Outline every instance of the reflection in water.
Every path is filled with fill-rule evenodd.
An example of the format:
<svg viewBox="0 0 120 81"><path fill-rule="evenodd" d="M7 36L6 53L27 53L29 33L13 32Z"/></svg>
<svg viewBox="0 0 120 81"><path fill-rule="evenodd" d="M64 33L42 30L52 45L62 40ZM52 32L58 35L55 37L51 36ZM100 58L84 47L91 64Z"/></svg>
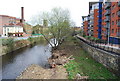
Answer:
<svg viewBox="0 0 120 81"><path fill-rule="evenodd" d="M32 64L37 64L43 67L44 67L46 66L48 62L47 61L47 57L48 59L51 55L51 48L47 45L37 45L31 48L25 48L21 50L19 50L15 52L2 56L2 61L3 59L2 65L3 63L2 68L2 78L5 79L14 79L18 76L19 76L22 71L27 67Z"/></svg>

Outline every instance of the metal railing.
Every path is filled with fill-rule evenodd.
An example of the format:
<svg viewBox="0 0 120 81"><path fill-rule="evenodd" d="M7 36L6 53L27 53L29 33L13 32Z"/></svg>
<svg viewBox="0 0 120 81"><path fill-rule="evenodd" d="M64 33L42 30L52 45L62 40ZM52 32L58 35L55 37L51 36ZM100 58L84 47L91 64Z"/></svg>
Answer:
<svg viewBox="0 0 120 81"><path fill-rule="evenodd" d="M119 53L112 51L104 49L105 48L109 49L111 47L105 47L101 48L100 45L94 42L87 40L84 39L77 36L76 37L82 41L90 46L94 47L95 48L100 49L109 53L120 56L120 53Z"/></svg>

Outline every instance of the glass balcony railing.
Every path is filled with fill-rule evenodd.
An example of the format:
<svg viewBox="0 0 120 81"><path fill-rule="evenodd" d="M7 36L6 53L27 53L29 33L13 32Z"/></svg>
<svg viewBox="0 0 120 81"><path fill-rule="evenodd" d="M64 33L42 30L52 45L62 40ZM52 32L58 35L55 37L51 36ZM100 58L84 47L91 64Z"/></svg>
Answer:
<svg viewBox="0 0 120 81"><path fill-rule="evenodd" d="M91 16L90 19L91 20L93 20L95 18Z"/></svg>
<svg viewBox="0 0 120 81"><path fill-rule="evenodd" d="M120 37L120 32L117 32L117 36Z"/></svg>
<svg viewBox="0 0 120 81"><path fill-rule="evenodd" d="M119 0L118 5L120 8L120 2Z"/></svg>
<svg viewBox="0 0 120 81"><path fill-rule="evenodd" d="M110 15L110 10L107 10L105 14L105 16Z"/></svg>
<svg viewBox="0 0 120 81"><path fill-rule="evenodd" d="M91 27L88 27L88 29L91 29Z"/></svg>
<svg viewBox="0 0 120 81"><path fill-rule="evenodd" d="M88 17L88 22L90 19L90 17Z"/></svg>
<svg viewBox="0 0 120 81"><path fill-rule="evenodd" d="M118 11L118 17L120 17L120 11Z"/></svg>
<svg viewBox="0 0 120 81"><path fill-rule="evenodd" d="M110 26L111 25L107 24L103 27L106 28L110 28Z"/></svg>
<svg viewBox="0 0 120 81"><path fill-rule="evenodd" d="M110 17L108 16L105 17L107 18L103 21L108 22L110 21Z"/></svg>
<svg viewBox="0 0 120 81"><path fill-rule="evenodd" d="M105 8L106 9L110 8L111 7L111 3L109 2L107 2Z"/></svg>
<svg viewBox="0 0 120 81"><path fill-rule="evenodd" d="M93 25L93 21L90 21L90 25Z"/></svg>
<svg viewBox="0 0 120 81"><path fill-rule="evenodd" d="M117 24L118 27L120 27L120 20Z"/></svg>

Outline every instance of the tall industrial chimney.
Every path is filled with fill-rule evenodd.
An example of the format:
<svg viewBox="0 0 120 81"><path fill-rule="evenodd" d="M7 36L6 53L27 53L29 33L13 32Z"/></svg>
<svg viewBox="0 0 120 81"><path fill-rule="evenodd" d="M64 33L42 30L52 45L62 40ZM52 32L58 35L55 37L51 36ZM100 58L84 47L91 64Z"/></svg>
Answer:
<svg viewBox="0 0 120 81"><path fill-rule="evenodd" d="M24 7L21 7L21 20L23 24L24 22Z"/></svg>

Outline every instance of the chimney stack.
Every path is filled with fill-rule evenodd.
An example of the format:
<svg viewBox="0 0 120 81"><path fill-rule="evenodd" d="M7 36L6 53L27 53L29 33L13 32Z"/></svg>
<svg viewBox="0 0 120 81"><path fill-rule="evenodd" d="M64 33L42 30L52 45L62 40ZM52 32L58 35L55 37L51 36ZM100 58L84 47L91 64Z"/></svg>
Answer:
<svg viewBox="0 0 120 81"><path fill-rule="evenodd" d="M24 22L24 7L21 7L21 18L23 24Z"/></svg>

